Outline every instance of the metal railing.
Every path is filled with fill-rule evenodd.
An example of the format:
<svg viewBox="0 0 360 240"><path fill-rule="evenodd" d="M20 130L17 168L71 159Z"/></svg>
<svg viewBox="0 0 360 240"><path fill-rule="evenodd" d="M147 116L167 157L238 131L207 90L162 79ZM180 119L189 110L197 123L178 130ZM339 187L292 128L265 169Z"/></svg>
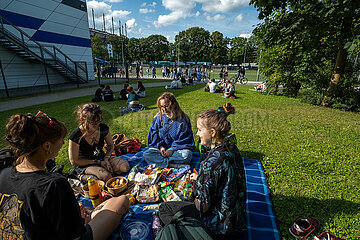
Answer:
<svg viewBox="0 0 360 240"><path fill-rule="evenodd" d="M53 67L58 66L65 70L65 75L74 80L82 82L88 82L88 75L86 62L74 61L59 49L54 46L50 46L42 45L33 39L21 29L13 24L7 19L0 15L0 36L2 36L28 54L29 57L32 57L43 63L49 65Z"/></svg>

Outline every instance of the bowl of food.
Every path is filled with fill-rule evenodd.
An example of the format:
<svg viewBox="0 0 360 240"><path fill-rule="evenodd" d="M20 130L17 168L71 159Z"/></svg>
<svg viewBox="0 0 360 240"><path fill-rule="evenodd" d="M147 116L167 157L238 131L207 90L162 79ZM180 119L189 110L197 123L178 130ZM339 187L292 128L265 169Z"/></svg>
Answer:
<svg viewBox="0 0 360 240"><path fill-rule="evenodd" d="M124 191L127 186L128 182L126 178L124 177L118 176L120 177L114 177L109 179L106 183L106 185L108 192L115 196Z"/></svg>
<svg viewBox="0 0 360 240"><path fill-rule="evenodd" d="M82 189L84 193L84 197L89 198L90 198L88 186L87 182L85 185L83 185ZM99 186L101 191L103 190L105 185L104 181L100 180L95 180Z"/></svg>

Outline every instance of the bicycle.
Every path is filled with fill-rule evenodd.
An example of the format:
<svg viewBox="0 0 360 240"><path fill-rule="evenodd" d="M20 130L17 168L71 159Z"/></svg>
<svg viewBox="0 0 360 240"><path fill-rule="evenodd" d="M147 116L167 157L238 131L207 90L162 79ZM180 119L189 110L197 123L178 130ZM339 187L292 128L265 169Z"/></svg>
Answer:
<svg viewBox="0 0 360 240"><path fill-rule="evenodd" d="M233 76L229 79L235 83L237 83L245 85L248 83L248 79L244 76L244 77L239 76L241 77L237 76Z"/></svg>

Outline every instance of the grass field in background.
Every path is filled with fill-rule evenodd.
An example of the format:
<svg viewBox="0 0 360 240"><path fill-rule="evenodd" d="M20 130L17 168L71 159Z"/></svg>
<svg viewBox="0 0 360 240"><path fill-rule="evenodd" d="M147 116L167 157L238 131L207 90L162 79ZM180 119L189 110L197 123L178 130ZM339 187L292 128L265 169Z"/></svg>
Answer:
<svg viewBox="0 0 360 240"><path fill-rule="evenodd" d="M216 108L228 101L235 105L236 113L229 116L232 128L238 139L238 146L243 156L260 160L263 164L276 214L278 218L283 239L295 239L289 234L288 229L295 219L301 216L318 218L321 222L321 228L317 233L324 231L331 231L339 237L356 240L360 235L360 114L315 106L303 103L299 100L286 97L261 94L250 90L252 86L236 85L236 94L240 98L225 100L221 94L212 94L204 92L204 85L195 85L176 90L167 90L174 93L182 108L190 117L194 135L196 131L196 116L202 111L208 108ZM146 98L139 100L142 104L149 106L151 110L119 115L119 107L124 106L126 101L102 102L103 120L110 127L112 134L123 133L132 138L138 138L145 145L149 128L154 116L157 112L156 99L165 90L162 86L146 89ZM11 115L18 112L27 113L36 113L39 109L65 123L68 129L68 134L77 127L76 117L73 113L77 105L87 103L91 97L87 96L15 110L0 112L0 133L4 136L6 122ZM57 158L57 163L66 164L66 172L70 169L68 157L68 143L67 139ZM5 147L7 143L1 138L0 146ZM246 71L249 78L253 72Z"/></svg>

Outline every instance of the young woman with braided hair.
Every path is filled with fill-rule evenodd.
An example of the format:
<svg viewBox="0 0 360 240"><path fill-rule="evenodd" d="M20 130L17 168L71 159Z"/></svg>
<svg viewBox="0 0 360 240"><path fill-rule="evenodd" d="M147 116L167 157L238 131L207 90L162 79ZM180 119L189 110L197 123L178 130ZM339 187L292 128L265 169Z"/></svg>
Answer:
<svg viewBox="0 0 360 240"><path fill-rule="evenodd" d="M193 195L195 198L194 204L183 202L178 203L172 202L163 203L160 207L160 218L165 224L170 222L171 218L177 211L182 210L184 214L202 220L203 222L213 234L215 238L225 239L223 235L236 235L240 232L246 229L246 184L245 173L241 155L236 145L224 140L231 128L230 123L227 118L228 114L234 113L234 109L229 103L218 109L209 109L201 113L197 119L198 136L200 137L202 145L207 146L210 150L207 155L205 160L201 162L198 174L193 173L190 177L193 182Z"/></svg>
<svg viewBox="0 0 360 240"><path fill-rule="evenodd" d="M0 175L0 221L0 239L25 239L34 240L57 239L65 240L80 239L106 239L120 223L129 208L129 199L125 196L110 199L104 202L90 215L86 217L87 212L83 206L79 206L72 189L66 178L56 173L46 173L45 167L48 160L57 156L64 142L64 138L67 131L64 125L60 122L39 111L38 115L26 114L17 114L12 116L6 126L6 138L17 158L13 166L1 170Z"/></svg>
<svg viewBox="0 0 360 240"><path fill-rule="evenodd" d="M69 137L69 157L70 161L73 166L73 170L82 182L87 182L88 176L93 176L97 179L106 181L111 178L113 173L118 175L129 171L129 165L126 159L111 155L114 149L113 141L110 133L109 128L106 124L101 123L102 119L101 118L102 114L101 107L93 103L90 103L79 106L76 112L79 120L79 127L72 132ZM103 150L104 140L107 144L108 148L106 154Z"/></svg>

